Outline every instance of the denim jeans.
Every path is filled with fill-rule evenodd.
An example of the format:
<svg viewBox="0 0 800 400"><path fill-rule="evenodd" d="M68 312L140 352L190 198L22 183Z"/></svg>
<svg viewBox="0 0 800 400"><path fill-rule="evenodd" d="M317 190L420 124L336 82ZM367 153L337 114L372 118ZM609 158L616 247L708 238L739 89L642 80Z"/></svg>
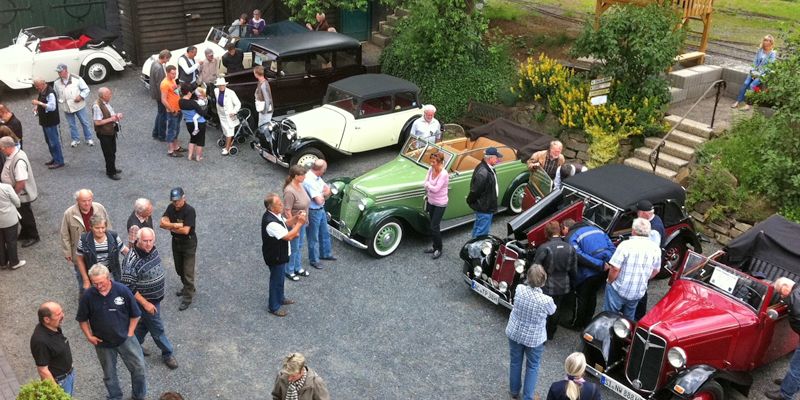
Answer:
<svg viewBox="0 0 800 400"><path fill-rule="evenodd" d="M166 360L171 357L174 351L173 347L166 335L164 326L160 312L160 301L151 303L156 307L156 313L152 315L143 309L140 320L135 330L135 335L139 343L143 344L148 331L162 353L162 358Z"/></svg>
<svg viewBox="0 0 800 400"><path fill-rule="evenodd" d="M626 299L620 296L611 284L607 284L604 301L604 311L622 313L624 317L630 320L635 320L635 314L636 308L639 302L639 299L633 300Z"/></svg>
<svg viewBox="0 0 800 400"><path fill-rule="evenodd" d="M119 355L131 375L132 390L133 400L144 400L146 396L146 379L145 374L146 370L143 353L140 345L134 337L130 337L122 344L116 347L106 347L94 346L103 371L104 376L103 380L108 393L107 400L122 400L123 394L118 380L116 367L117 361L117 355Z"/></svg>
<svg viewBox="0 0 800 400"><path fill-rule="evenodd" d="M75 379L75 370L73 369L67 376L56 382L68 395L73 396Z"/></svg>
<svg viewBox="0 0 800 400"><path fill-rule="evenodd" d="M65 112L64 114L67 120L70 130L70 136L73 141L80 141L80 136L76 122L76 116L82 126L84 136L87 141L92 139L92 125L87 111L87 107L86 107L73 113Z"/></svg>
<svg viewBox="0 0 800 400"><path fill-rule="evenodd" d="M783 398L787 400L793 399L795 394L800 390L800 346L795 351L789 363L789 367L787 372L780 387L780 391Z"/></svg>
<svg viewBox="0 0 800 400"><path fill-rule="evenodd" d="M307 226L300 229L299 234L296 238L290 241L291 252L290 259L285 272L286 274L290 274L295 273L302 269L302 247L305 241L306 233Z"/></svg>
<svg viewBox="0 0 800 400"><path fill-rule="evenodd" d="M737 102L742 102L745 100L746 90L752 90L761 83L759 78L753 78L749 73L743 84L736 99Z"/></svg>
<svg viewBox="0 0 800 400"><path fill-rule="evenodd" d="M523 354L526 360L526 367L524 383L523 400L533 400L538 376L538 371L544 348L544 344L534 347L528 347L509 339L510 359L510 394L517 396L523 386L521 381Z"/></svg>
<svg viewBox="0 0 800 400"><path fill-rule="evenodd" d="M268 310L273 313L278 311L282 305L285 299L284 294L284 284L285 278L284 276L287 263L269 267L270 271L268 301Z"/></svg>
<svg viewBox="0 0 800 400"><path fill-rule="evenodd" d="M77 264L73 264L75 276L77 281L79 292L79 298L83 296L85 289L84 291L83 284L83 279L79 270Z"/></svg>
<svg viewBox="0 0 800 400"><path fill-rule="evenodd" d="M163 141L166 140L166 114L166 108L160 100L156 100L157 106L157 112L152 133L152 137Z"/></svg>
<svg viewBox="0 0 800 400"><path fill-rule="evenodd" d="M56 165L64 164L64 162L59 135L59 125L54 125L52 126L42 127L44 133L51 157Z"/></svg>
<svg viewBox="0 0 800 400"><path fill-rule="evenodd" d="M173 114L167 112L165 115L166 125L165 141L170 143L176 140L179 133L181 117L181 113Z"/></svg>
<svg viewBox="0 0 800 400"><path fill-rule="evenodd" d="M332 256L332 248L330 235L328 229L326 213L324 208L319 209L310 209L307 230L307 235L309 255L309 263L318 263L321 257L327 258Z"/></svg>
<svg viewBox="0 0 800 400"><path fill-rule="evenodd" d="M493 214L489 213L475 212L475 220L472 232L472 238L489 235L493 216Z"/></svg>

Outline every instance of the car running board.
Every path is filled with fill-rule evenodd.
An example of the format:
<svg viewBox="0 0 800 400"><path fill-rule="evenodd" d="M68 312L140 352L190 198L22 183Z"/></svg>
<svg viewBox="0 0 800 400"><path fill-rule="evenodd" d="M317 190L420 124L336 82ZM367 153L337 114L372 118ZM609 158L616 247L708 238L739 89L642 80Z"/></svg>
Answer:
<svg viewBox="0 0 800 400"><path fill-rule="evenodd" d="M474 222L475 218L473 213L461 217L446 221L442 221L440 225L440 230L445 231L468 224ZM499 207L496 214L502 213L507 211L508 207Z"/></svg>

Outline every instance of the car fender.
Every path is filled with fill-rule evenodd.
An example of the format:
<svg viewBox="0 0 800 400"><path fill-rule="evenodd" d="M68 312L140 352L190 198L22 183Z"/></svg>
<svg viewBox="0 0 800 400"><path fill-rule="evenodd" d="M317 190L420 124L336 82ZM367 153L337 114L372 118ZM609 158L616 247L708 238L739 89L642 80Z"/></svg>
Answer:
<svg viewBox="0 0 800 400"><path fill-rule="evenodd" d="M688 245L690 245L694 248L696 252L702 252L702 246L699 239L697 234L691 230L684 227L679 230L674 232L670 235L667 238L663 243L666 245L676 238L682 237Z"/></svg>
<svg viewBox="0 0 800 400"><path fill-rule="evenodd" d="M590 346L599 351L603 360L595 360L591 359L592 354L588 354L584 349L584 353L587 357L587 365L595 365L599 363L606 366L616 362L620 356L624 359L624 353L621 352L622 345L613 332L613 324L617 319L622 318L622 314L605 311L597 315L592 320L582 331L582 340L585 346Z"/></svg>
<svg viewBox="0 0 800 400"><path fill-rule="evenodd" d="M328 212L333 219L338 219L340 215L341 203L347 185L354 179L350 177L338 177L328 181L328 185L331 189L332 193L331 196L326 199L324 205L326 212Z"/></svg>
<svg viewBox="0 0 800 400"><path fill-rule="evenodd" d="M400 206L388 206L384 207L375 207L364 212L359 220L354 232L367 239L375 230L380 222L390 217L397 218L417 232L426 232L429 225L429 219L425 213L410 207Z"/></svg>
<svg viewBox="0 0 800 400"><path fill-rule="evenodd" d="M413 124L417 120L423 116L420 114L416 114L408 119L403 125L402 129L401 129L398 142L401 146L405 144Z"/></svg>
<svg viewBox="0 0 800 400"><path fill-rule="evenodd" d="M332 154L337 154L350 155L351 153L343 151L330 145L326 142L313 137L306 137L297 139L289 145L286 156L290 157L307 147L315 147L324 153L327 157Z"/></svg>
<svg viewBox="0 0 800 400"><path fill-rule="evenodd" d="M689 367L679 372L667 387L670 391L682 398L690 398L707 382L711 380L717 380L725 382L733 386L746 395L752 383L752 378L749 374L740 372L719 370L709 365L702 364Z"/></svg>
<svg viewBox="0 0 800 400"><path fill-rule="evenodd" d="M513 179L508 187L507 187L501 203L502 204L508 204L510 200L512 194L515 187L521 183L527 183L530 176L530 171L521 173Z"/></svg>
<svg viewBox="0 0 800 400"><path fill-rule="evenodd" d="M86 56L81 63L81 76L83 76L84 70L88 64L99 58L105 60L111 67L114 71L121 71L125 69L125 63L120 64L119 60L123 58L118 55L119 59L118 59L103 51L99 51L93 53Z"/></svg>

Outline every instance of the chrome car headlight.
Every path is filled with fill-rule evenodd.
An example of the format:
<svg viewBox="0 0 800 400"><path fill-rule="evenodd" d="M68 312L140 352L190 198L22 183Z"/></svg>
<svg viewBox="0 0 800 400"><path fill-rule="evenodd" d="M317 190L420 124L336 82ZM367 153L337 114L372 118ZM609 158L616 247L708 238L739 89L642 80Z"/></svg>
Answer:
<svg viewBox="0 0 800 400"><path fill-rule="evenodd" d="M481 276L482 272L482 268L479 266L475 266L473 270L473 276L476 277L476 278Z"/></svg>
<svg viewBox="0 0 800 400"><path fill-rule="evenodd" d="M514 263L515 270L518 274L522 274L524 272L525 262L525 261L521 259L517 259Z"/></svg>
<svg viewBox="0 0 800 400"><path fill-rule="evenodd" d="M504 281L500 281L498 286L498 290L502 293L504 293L507 291L508 287L508 283Z"/></svg>
<svg viewBox="0 0 800 400"><path fill-rule="evenodd" d="M623 318L618 318L613 324L613 330L616 336L620 338L626 338L630 336L631 330L631 326L630 322Z"/></svg>
<svg viewBox="0 0 800 400"><path fill-rule="evenodd" d="M292 129L290 129L286 131L286 138L289 140L293 140L295 139L297 135L296 130Z"/></svg>
<svg viewBox="0 0 800 400"><path fill-rule="evenodd" d="M492 245L491 241L486 241L482 242L480 246L481 253L485 256L491 255L490 254L492 250Z"/></svg>
<svg viewBox="0 0 800 400"><path fill-rule="evenodd" d="M365 198L360 199L358 205L358 209L363 212L369 205L369 199L365 197Z"/></svg>
<svg viewBox="0 0 800 400"><path fill-rule="evenodd" d="M673 347L668 351L667 356L669 364L675 368L681 368L686 365L687 357L685 351L679 347Z"/></svg>

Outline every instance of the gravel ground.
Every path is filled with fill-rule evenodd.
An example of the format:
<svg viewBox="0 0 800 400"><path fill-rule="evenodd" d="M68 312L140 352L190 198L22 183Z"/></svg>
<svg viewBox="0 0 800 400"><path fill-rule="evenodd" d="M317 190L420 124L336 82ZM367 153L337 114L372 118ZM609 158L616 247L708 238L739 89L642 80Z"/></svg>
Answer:
<svg viewBox="0 0 800 400"><path fill-rule="evenodd" d="M97 358L74 320L78 300L71 265L62 258L57 239L62 212L73 203L72 192L83 187L94 189L95 200L105 205L116 228L123 225L137 196L153 198L156 218L166 209L169 188L181 185L198 214L198 293L190 310L178 312L178 298L169 295L162 306L168 334L175 346L180 368L171 372L155 355L147 358L150 400L167 390L177 390L190 399L268 399L282 356L295 351L305 352L310 366L324 376L335 399L502 399L507 398L508 348L504 330L509 312L484 301L463 284L458 250L469 237L469 226L444 235L445 255L435 263L421 253L428 239L409 236L393 256L379 260L334 240L335 262L326 262L324 271L311 270L311 276L297 283L286 282L287 297L297 301L285 319L269 315L265 307L268 271L260 257L259 226L264 193L280 189L287 171L264 161L245 145L236 157L222 157L215 144L219 131L209 129L206 159L200 163L165 157L165 145L149 138L155 109L133 70L110 79L115 109L126 114L118 154L118 167L124 170L122 181L111 181L104 176L100 147L64 148L67 167L53 172L43 168L48 156L43 137L29 110L33 91L6 93L3 101L18 114L25 128L25 144L42 194L33 206L43 241L20 252L29 264L17 271L0 271L0 343L21 383L37 377L27 343L36 321L36 307L49 298L65 305L65 333L70 340L78 374L76 399L101 399L106 395ZM563 358L579 345L578 334L562 328L546 349L540 372L538 392L544 396L550 383L563 377ZM357 175L393 158L397 149L387 149L332 162L327 176ZM159 229L157 242L168 273L167 293L175 292L180 282L174 272L167 233ZM756 372L761 384L785 370L785 358L765 372ZM507 217L496 218L492 232L502 235ZM124 390L130 394L128 372L119 367ZM667 282L659 281L653 292L664 293ZM149 338L144 346L157 355L155 344ZM62 126L62 143L69 141L65 122ZM185 143L187 132L182 128L180 139Z"/></svg>

